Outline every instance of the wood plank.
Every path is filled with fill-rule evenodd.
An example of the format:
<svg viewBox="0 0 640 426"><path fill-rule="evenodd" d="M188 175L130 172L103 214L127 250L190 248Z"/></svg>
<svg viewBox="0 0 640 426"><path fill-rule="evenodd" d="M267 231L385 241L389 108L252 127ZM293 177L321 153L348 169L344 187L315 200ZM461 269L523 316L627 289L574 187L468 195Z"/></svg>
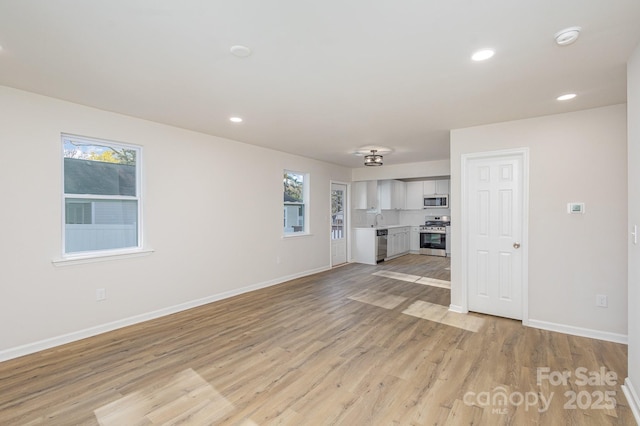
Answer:
<svg viewBox="0 0 640 426"><path fill-rule="evenodd" d="M619 387L627 373L626 346L524 327L518 321L476 314L458 316L448 313L450 290L389 277L426 277L443 281L450 280L449 259L409 254L376 266L352 264L83 340L0 364L0 424L32 425L47 424L224 424L245 425L268 424L576 424L633 424L633 417ZM537 385L538 367L555 371L574 370L579 366L593 371L603 367L618 374L616 386L554 386L547 381ZM511 404L502 412L495 406L464 398L469 393L493 392L497 389L555 395L548 412ZM615 391L617 407L608 409L564 409L564 391ZM470 331L454 327L470 323L470 318L484 323ZM439 315L438 321L426 316L425 312Z"/></svg>

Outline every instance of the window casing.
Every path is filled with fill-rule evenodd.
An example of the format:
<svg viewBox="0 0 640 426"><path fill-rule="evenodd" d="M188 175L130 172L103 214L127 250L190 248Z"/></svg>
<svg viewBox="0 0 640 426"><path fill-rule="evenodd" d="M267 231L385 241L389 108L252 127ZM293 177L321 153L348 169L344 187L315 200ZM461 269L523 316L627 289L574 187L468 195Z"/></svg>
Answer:
<svg viewBox="0 0 640 426"><path fill-rule="evenodd" d="M67 257L106 254L126 250L142 248L140 183L141 169L141 147L114 142L62 134L63 158L63 255Z"/></svg>
<svg viewBox="0 0 640 426"><path fill-rule="evenodd" d="M284 202L283 206L284 218L284 228L284 236L308 234L308 216L307 212L308 204L308 192L309 178L307 173L303 173L286 170L284 170L284 176L283 180L284 186Z"/></svg>

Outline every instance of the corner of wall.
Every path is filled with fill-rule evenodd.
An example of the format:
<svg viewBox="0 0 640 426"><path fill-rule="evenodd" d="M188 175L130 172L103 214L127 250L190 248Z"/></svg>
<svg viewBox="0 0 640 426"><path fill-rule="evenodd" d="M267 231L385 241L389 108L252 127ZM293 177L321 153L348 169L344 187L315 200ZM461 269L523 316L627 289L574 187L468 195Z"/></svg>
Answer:
<svg viewBox="0 0 640 426"><path fill-rule="evenodd" d="M624 383L621 387L636 421L636 423L640 424L640 399L632 383L630 378L626 378Z"/></svg>

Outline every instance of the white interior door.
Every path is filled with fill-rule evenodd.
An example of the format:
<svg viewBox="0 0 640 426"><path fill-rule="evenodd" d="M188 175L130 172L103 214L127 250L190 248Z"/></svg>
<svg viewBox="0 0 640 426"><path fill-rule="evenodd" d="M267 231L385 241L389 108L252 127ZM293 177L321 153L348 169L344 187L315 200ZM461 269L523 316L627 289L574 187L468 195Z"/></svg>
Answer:
<svg viewBox="0 0 640 426"><path fill-rule="evenodd" d="M467 226L466 260L468 304L469 310L499 316L517 319L523 319L523 284L526 280L524 262L526 261L523 248L524 180L524 155L513 153L487 157L471 158L466 161L465 180L465 210L464 215Z"/></svg>
<svg viewBox="0 0 640 426"><path fill-rule="evenodd" d="M347 262L347 241L346 232L347 218L346 211L347 205L346 201L347 187L345 184L332 183L331 188L331 250L332 266L336 266Z"/></svg>

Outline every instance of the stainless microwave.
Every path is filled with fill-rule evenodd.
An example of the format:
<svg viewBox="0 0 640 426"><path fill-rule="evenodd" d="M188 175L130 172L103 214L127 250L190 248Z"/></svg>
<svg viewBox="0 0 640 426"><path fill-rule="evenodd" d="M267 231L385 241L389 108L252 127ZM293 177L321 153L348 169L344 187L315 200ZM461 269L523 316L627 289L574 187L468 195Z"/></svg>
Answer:
<svg viewBox="0 0 640 426"><path fill-rule="evenodd" d="M439 194L437 195L425 195L423 199L423 208L430 208L449 209L449 199L448 195Z"/></svg>

